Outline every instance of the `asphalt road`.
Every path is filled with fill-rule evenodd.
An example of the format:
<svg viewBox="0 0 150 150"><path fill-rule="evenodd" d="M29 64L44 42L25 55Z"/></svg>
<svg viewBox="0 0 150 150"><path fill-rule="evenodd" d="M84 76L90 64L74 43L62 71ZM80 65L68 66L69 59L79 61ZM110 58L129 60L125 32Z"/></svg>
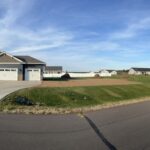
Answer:
<svg viewBox="0 0 150 150"><path fill-rule="evenodd" d="M39 81L0 81L0 100L5 96L17 90L30 87L35 86L41 84L41 82Z"/></svg>
<svg viewBox="0 0 150 150"><path fill-rule="evenodd" d="M141 103L125 106L93 112L81 115L71 114L73 115L46 115L48 116L40 115L20 115L0 114L0 150L150 150L150 101Z"/></svg>

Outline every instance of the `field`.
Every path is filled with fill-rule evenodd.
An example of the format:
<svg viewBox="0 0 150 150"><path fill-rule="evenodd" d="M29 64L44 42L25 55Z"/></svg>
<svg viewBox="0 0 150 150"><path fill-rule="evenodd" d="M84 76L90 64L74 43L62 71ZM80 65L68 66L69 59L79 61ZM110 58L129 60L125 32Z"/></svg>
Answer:
<svg viewBox="0 0 150 150"><path fill-rule="evenodd" d="M89 78L85 79L73 79L66 81L43 81L40 87L72 87L87 86L98 86L113 85L126 85L133 84L137 84L140 82L130 81L126 80L128 79L112 79L106 78L108 79L104 78Z"/></svg>
<svg viewBox="0 0 150 150"><path fill-rule="evenodd" d="M1 103L0 109L2 110L8 106L11 106L10 109L15 108L18 106L29 106L29 105L41 107L42 106L46 107L61 108L74 108L89 107L104 104L118 102L135 99L139 98L150 97L150 76L137 76L123 77L117 76L119 77L114 77L117 79L85 79L65 81L45 81L38 87L21 90L18 91L11 94L4 98L4 99Z"/></svg>

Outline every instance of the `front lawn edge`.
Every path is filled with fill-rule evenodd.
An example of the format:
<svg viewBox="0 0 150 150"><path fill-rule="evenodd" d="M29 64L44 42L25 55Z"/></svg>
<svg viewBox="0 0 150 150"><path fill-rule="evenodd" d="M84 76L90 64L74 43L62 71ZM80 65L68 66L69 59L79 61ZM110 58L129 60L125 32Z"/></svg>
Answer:
<svg viewBox="0 0 150 150"><path fill-rule="evenodd" d="M46 115L51 114L62 114L79 113L84 113L88 112L97 111L102 109L115 108L113 107L125 106L131 104L142 103L140 102L150 101L150 97L144 97L142 98L126 100L122 100L117 102L111 102L99 105L92 106L88 106L76 108L60 108L44 106L16 106L10 105L2 107L0 107L0 113L18 114L36 114L34 115L42 114Z"/></svg>

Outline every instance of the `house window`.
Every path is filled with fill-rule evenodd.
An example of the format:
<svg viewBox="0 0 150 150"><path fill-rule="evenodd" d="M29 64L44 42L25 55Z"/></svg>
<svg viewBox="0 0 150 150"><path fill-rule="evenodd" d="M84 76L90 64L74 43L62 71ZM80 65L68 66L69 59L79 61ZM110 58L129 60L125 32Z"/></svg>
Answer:
<svg viewBox="0 0 150 150"><path fill-rule="evenodd" d="M15 69L11 69L11 71L15 72L17 70Z"/></svg>
<svg viewBox="0 0 150 150"><path fill-rule="evenodd" d="M28 72L32 72L32 70L27 70Z"/></svg>
<svg viewBox="0 0 150 150"><path fill-rule="evenodd" d="M36 72L39 72L39 70L37 69L33 70Z"/></svg>
<svg viewBox="0 0 150 150"><path fill-rule="evenodd" d="M10 69L5 69L5 71L10 71Z"/></svg>

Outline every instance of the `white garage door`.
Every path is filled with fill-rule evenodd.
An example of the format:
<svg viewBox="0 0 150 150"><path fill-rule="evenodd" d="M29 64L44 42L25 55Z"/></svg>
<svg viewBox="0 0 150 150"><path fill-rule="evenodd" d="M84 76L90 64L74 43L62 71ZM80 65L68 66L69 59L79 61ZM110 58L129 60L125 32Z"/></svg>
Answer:
<svg viewBox="0 0 150 150"><path fill-rule="evenodd" d="M12 80L17 81L18 79L18 69L16 68L0 68L0 80Z"/></svg>
<svg viewBox="0 0 150 150"><path fill-rule="evenodd" d="M41 79L41 73L40 69L25 69L25 80L34 81L40 81Z"/></svg>

